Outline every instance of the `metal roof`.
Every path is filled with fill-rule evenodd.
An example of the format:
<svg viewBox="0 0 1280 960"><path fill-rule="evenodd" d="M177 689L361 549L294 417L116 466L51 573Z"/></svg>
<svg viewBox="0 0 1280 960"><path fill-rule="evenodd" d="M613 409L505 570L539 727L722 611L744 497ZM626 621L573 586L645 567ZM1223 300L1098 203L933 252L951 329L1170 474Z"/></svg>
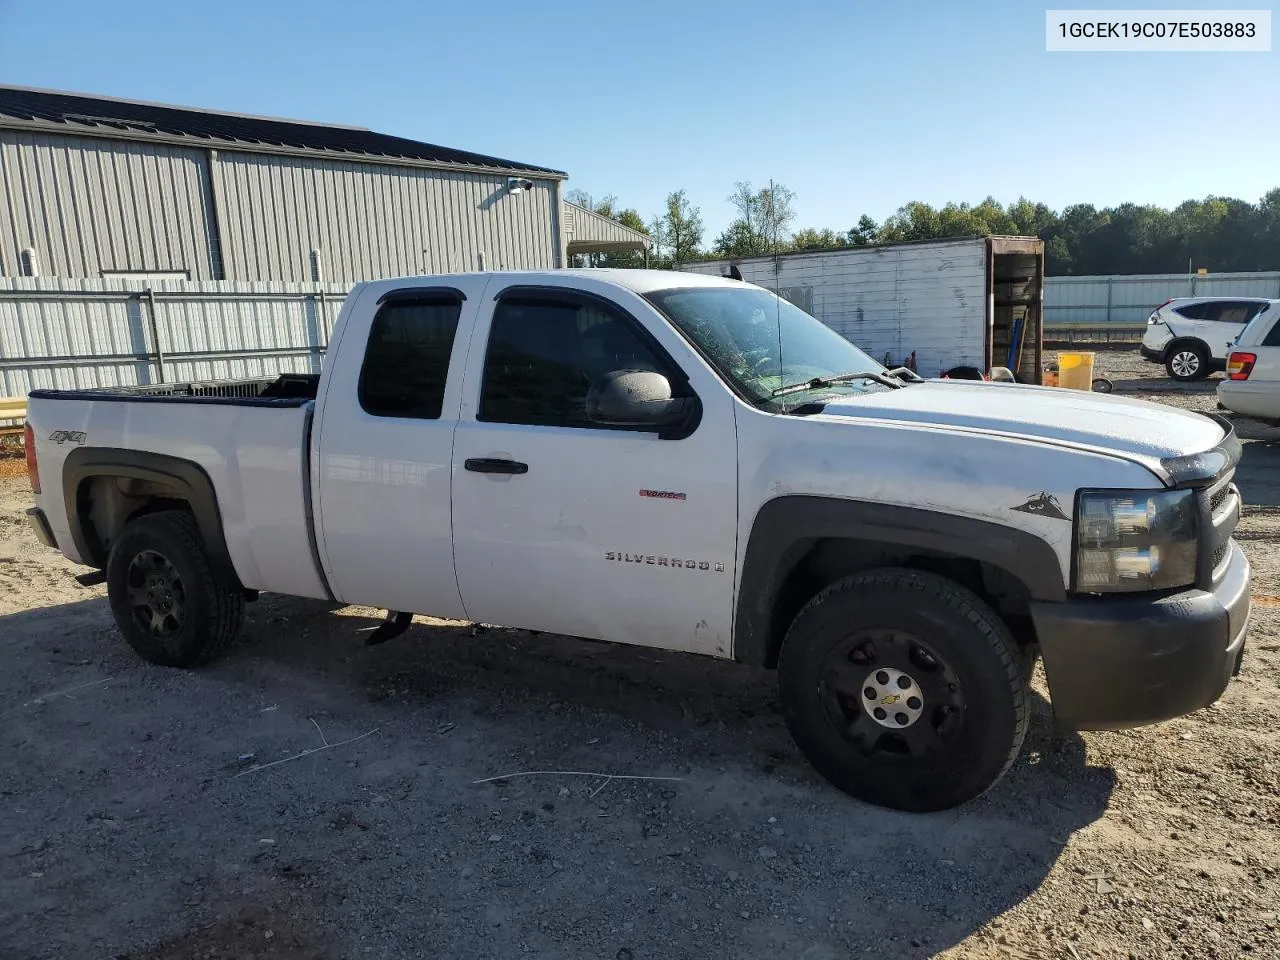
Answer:
<svg viewBox="0 0 1280 960"><path fill-rule="evenodd" d="M411 163L443 167L476 168L566 177L562 171L383 134L364 128L232 113L92 95L0 85L0 126L139 140L176 142L194 146L225 147L248 151L320 154L373 161Z"/></svg>
<svg viewBox="0 0 1280 960"><path fill-rule="evenodd" d="M568 238L568 250L569 254L595 252L620 252L651 249L653 242L650 236L628 227L621 223L582 206L566 201L562 204L565 232Z"/></svg>

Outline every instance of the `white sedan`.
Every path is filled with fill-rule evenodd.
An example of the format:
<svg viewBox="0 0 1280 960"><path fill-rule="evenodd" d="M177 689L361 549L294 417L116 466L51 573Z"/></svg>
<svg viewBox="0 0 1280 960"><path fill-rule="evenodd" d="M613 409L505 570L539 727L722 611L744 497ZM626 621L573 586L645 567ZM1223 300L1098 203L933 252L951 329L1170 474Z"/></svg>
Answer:
<svg viewBox="0 0 1280 960"><path fill-rule="evenodd" d="M1280 301L1273 302L1251 320L1230 346L1226 369L1226 378L1217 386L1217 396L1221 406L1239 415L1269 422L1280 422L1280 314Z"/></svg>

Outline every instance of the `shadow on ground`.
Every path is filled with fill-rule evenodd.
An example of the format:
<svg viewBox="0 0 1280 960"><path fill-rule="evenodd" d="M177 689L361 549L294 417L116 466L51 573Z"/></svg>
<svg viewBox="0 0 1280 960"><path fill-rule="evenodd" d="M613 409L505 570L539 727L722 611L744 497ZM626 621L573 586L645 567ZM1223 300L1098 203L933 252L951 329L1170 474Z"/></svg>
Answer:
<svg viewBox="0 0 1280 960"><path fill-rule="evenodd" d="M1234 477L1247 508L1280 506L1280 439L1250 441L1243 444L1241 458Z"/></svg>
<svg viewBox="0 0 1280 960"><path fill-rule="evenodd" d="M10 668L0 681L9 712L0 736L7 762L0 774L0 836L12 838L0 855L0 953L17 956L126 955L137 958L501 956L614 957L841 957L871 949L883 957L926 957L964 939L1036 890L1073 832L1101 818L1115 783L1111 769L1089 767L1080 737L1055 734L1043 699L1023 756L991 794L960 809L932 815L902 815L855 802L817 779L793 746L777 709L773 674L704 658L467 625L416 626L396 641L368 649L361 639L377 620L358 611L269 596L253 606L243 640L220 663L197 672L166 670L140 663L117 640L101 599L0 618ZM556 775L478 779L539 770L674 777L675 781Z"/></svg>

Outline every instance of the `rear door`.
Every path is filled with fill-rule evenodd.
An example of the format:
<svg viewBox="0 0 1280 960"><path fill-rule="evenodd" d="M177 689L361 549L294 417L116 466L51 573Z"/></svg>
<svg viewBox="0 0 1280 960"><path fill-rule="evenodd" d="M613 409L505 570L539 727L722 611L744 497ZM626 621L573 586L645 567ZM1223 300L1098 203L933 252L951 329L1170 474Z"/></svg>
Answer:
<svg viewBox="0 0 1280 960"><path fill-rule="evenodd" d="M653 309L633 294L614 300L563 286L538 289L512 286L490 296L476 326L468 366L466 393L455 439L453 493L456 573L469 619L591 638L727 656L730 652L736 548L737 464L735 408L732 396ZM702 414L686 435L665 436L651 428L609 427L589 419L587 397L605 375L618 370L653 370L665 374L684 396L697 396Z"/></svg>
<svg viewBox="0 0 1280 960"><path fill-rule="evenodd" d="M1210 347L1214 359L1224 360L1230 351L1230 346L1243 330L1245 325L1267 304L1244 300L1221 300L1206 305L1209 309L1205 312L1204 329L1204 340Z"/></svg>
<svg viewBox="0 0 1280 960"><path fill-rule="evenodd" d="M351 316L373 314L372 322L343 331L343 340L330 349L335 365L317 419L320 428L315 465L318 549L335 596L346 602L447 617L465 616L453 570L450 468L470 327L489 277L449 277L448 286L409 286L385 291L375 304L358 304Z"/></svg>
<svg viewBox="0 0 1280 960"><path fill-rule="evenodd" d="M1175 306L1172 311L1174 316L1169 326L1175 337L1200 340L1208 345L1212 354L1215 328L1213 318L1217 311L1217 301L1204 301Z"/></svg>
<svg viewBox="0 0 1280 960"><path fill-rule="evenodd" d="M1262 324L1270 323L1270 327L1255 345L1242 345L1239 350L1254 353L1256 357L1255 365L1249 377L1250 381L1260 381L1272 383L1280 391L1280 305L1276 305L1267 316L1260 316L1258 322ZM1266 310L1267 304L1261 305Z"/></svg>

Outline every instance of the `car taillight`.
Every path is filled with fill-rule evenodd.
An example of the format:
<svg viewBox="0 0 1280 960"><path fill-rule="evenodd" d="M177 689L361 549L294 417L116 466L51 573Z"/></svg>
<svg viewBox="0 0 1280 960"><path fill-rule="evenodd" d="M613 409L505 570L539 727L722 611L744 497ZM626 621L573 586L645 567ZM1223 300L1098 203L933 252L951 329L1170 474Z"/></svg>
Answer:
<svg viewBox="0 0 1280 960"><path fill-rule="evenodd" d="M34 432L30 423L25 423L24 436L25 460L29 481L33 494L40 495L41 489L39 476Z"/></svg>
<svg viewBox="0 0 1280 960"><path fill-rule="evenodd" d="M1241 352L1232 352L1229 357L1226 371L1229 379L1233 381L1243 381L1248 379L1256 362L1256 354Z"/></svg>

